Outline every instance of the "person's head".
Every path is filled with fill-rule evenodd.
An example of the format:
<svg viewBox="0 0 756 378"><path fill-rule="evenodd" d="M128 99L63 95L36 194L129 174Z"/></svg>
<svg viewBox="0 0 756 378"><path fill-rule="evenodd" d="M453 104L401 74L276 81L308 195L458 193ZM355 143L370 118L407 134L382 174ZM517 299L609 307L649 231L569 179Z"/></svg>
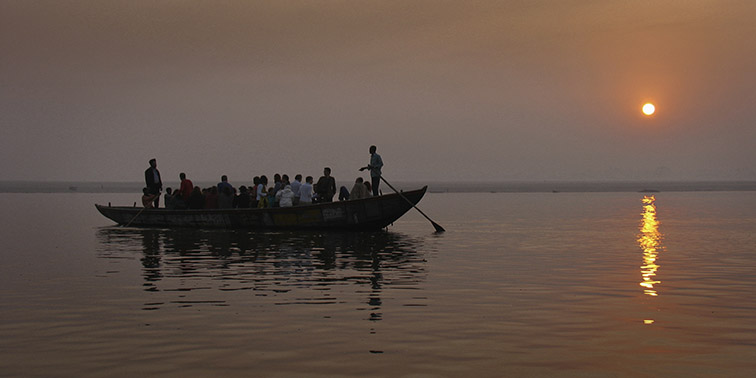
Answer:
<svg viewBox="0 0 756 378"><path fill-rule="evenodd" d="M257 176L256 175L253 179L253 183L256 187L257 184L258 186L260 182L260 178Z"/></svg>
<svg viewBox="0 0 756 378"><path fill-rule="evenodd" d="M202 192L199 186L194 186L193 191L193 193L197 194L201 194Z"/></svg>
<svg viewBox="0 0 756 378"><path fill-rule="evenodd" d="M260 183L264 185L266 185L268 184L268 180L266 175L262 175L260 178Z"/></svg>
<svg viewBox="0 0 756 378"><path fill-rule="evenodd" d="M274 182L281 182L281 175L277 173L275 174L274 175Z"/></svg>
<svg viewBox="0 0 756 378"><path fill-rule="evenodd" d="M362 177L358 177L356 180L356 183L362 184L364 180Z"/></svg>
<svg viewBox="0 0 756 378"><path fill-rule="evenodd" d="M324 170L324 175L327 177L329 177L331 173L331 169L329 167L325 167Z"/></svg>
<svg viewBox="0 0 756 378"><path fill-rule="evenodd" d="M187 179L186 178L186 174L182 172L179 176L181 180Z"/></svg>
<svg viewBox="0 0 756 378"><path fill-rule="evenodd" d="M282 176L282 180L284 184L288 184L290 182L289 180L289 176L287 174L283 174Z"/></svg>
<svg viewBox="0 0 756 378"><path fill-rule="evenodd" d="M154 157L153 159L149 160L149 164L152 168L156 168L157 165L156 160Z"/></svg>
<svg viewBox="0 0 756 378"><path fill-rule="evenodd" d="M167 189L166 187L166 194L170 196L172 192L172 188L168 187Z"/></svg>
<svg viewBox="0 0 756 378"><path fill-rule="evenodd" d="M377 148L376 147L375 145L371 145L369 149L370 154L374 154L375 153Z"/></svg>
<svg viewBox="0 0 756 378"><path fill-rule="evenodd" d="M227 182L228 180L227 175L222 175L221 177L221 181L223 182Z"/></svg>
<svg viewBox="0 0 756 378"><path fill-rule="evenodd" d="M370 182L371 181L364 181L363 185L364 184L367 187L368 191L372 191L372 186Z"/></svg>
<svg viewBox="0 0 756 378"><path fill-rule="evenodd" d="M295 180L301 182L302 178L302 175L301 174L297 174L296 176L295 174Z"/></svg>
<svg viewBox="0 0 756 378"><path fill-rule="evenodd" d="M246 193L247 191L247 187L243 185L239 187L239 192L242 193Z"/></svg>
<svg viewBox="0 0 756 378"><path fill-rule="evenodd" d="M313 182L313 177L311 176L307 176L306 179L306 183L312 184Z"/></svg>

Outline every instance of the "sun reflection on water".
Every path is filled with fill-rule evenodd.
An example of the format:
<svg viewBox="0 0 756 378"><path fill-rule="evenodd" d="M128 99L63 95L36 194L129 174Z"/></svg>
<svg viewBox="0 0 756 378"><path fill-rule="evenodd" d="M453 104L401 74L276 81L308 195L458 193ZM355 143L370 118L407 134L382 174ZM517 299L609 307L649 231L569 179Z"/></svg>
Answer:
<svg viewBox="0 0 756 378"><path fill-rule="evenodd" d="M643 205L642 220L640 224L640 233L637 240L641 249L643 250L643 264L641 268L642 281L639 283L644 289L644 294L652 296L658 296L658 293L653 286L662 282L655 279L656 273L659 267L657 263L658 256L662 249L661 242L663 236L659 231L659 223L657 216L655 201L655 197L653 196L645 196L642 200Z"/></svg>

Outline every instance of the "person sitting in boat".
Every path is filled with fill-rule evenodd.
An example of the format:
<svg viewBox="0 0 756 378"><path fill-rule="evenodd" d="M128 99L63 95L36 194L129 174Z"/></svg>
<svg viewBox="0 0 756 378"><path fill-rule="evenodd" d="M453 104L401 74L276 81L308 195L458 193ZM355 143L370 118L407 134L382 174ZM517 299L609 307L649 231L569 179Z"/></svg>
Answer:
<svg viewBox="0 0 756 378"><path fill-rule="evenodd" d="M336 187L335 178L331 176L331 169L328 167L324 167L324 176L321 176L315 187L319 202L332 202L333 197L336 193L337 188Z"/></svg>
<svg viewBox="0 0 756 378"><path fill-rule="evenodd" d="M372 197L373 195L371 183L370 181L364 181L364 186L366 187L367 193L367 197Z"/></svg>
<svg viewBox="0 0 756 378"><path fill-rule="evenodd" d="M217 186L214 186L210 188L209 187L208 192L205 196L205 201L204 208L207 209L217 209L218 207L218 191Z"/></svg>
<svg viewBox="0 0 756 378"><path fill-rule="evenodd" d="M276 206L276 194L272 188L267 189L266 198L266 206L267 208L271 208Z"/></svg>
<svg viewBox="0 0 756 378"><path fill-rule="evenodd" d="M345 201L350 199L350 193L348 189L344 186L341 186L339 190L339 201Z"/></svg>
<svg viewBox="0 0 756 378"><path fill-rule="evenodd" d="M276 194L276 198L279 204L279 207L292 207L293 205L294 194L291 188L291 185L286 185L283 189L279 190Z"/></svg>
<svg viewBox="0 0 756 378"><path fill-rule="evenodd" d="M235 207L238 208L249 208L250 206L250 195L246 186L242 185L239 189L239 193L236 197L235 202Z"/></svg>
<svg viewBox="0 0 756 378"><path fill-rule="evenodd" d="M369 197L369 193L367 188L364 184L364 180L362 177L358 177L355 181L355 183L350 193L350 199L354 200L361 199Z"/></svg>
<svg viewBox="0 0 756 378"><path fill-rule="evenodd" d="M188 209L203 209L205 204L205 198L200 190L199 186L195 186L193 189L188 201Z"/></svg>
<svg viewBox="0 0 756 378"><path fill-rule="evenodd" d="M164 196L164 205L166 209L175 209L175 205L173 200L174 198L173 197L172 188L168 187L167 186L166 191L166 192Z"/></svg>
<svg viewBox="0 0 756 378"><path fill-rule="evenodd" d="M154 207L155 199L160 195L158 194L160 193L156 194L151 193L149 188L145 187L143 189L142 204L144 208L149 208L147 209L156 208Z"/></svg>
<svg viewBox="0 0 756 378"><path fill-rule="evenodd" d="M313 188L313 176L307 176L305 182L306 183L301 184L300 190L299 205L308 205L312 204Z"/></svg>
<svg viewBox="0 0 756 378"><path fill-rule="evenodd" d="M164 197L165 209L187 209L187 202L183 201L178 191L172 191L171 188L167 188Z"/></svg>

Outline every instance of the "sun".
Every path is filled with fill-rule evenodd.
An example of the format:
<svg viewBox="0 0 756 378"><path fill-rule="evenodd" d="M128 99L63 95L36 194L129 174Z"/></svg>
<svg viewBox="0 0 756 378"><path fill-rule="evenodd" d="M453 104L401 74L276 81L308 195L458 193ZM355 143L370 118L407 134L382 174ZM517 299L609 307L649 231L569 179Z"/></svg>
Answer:
<svg viewBox="0 0 756 378"><path fill-rule="evenodd" d="M654 104L650 103L645 103L642 108L642 112L646 115L649 116L654 114L656 109Z"/></svg>

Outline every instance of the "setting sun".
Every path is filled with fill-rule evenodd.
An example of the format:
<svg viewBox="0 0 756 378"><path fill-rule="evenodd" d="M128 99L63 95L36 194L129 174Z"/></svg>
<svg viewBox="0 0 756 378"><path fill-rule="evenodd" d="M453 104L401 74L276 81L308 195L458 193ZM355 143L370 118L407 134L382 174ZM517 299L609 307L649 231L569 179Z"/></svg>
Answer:
<svg viewBox="0 0 756 378"><path fill-rule="evenodd" d="M649 115L649 116L655 113L655 105L651 103L647 103L642 106L642 111L645 115Z"/></svg>

